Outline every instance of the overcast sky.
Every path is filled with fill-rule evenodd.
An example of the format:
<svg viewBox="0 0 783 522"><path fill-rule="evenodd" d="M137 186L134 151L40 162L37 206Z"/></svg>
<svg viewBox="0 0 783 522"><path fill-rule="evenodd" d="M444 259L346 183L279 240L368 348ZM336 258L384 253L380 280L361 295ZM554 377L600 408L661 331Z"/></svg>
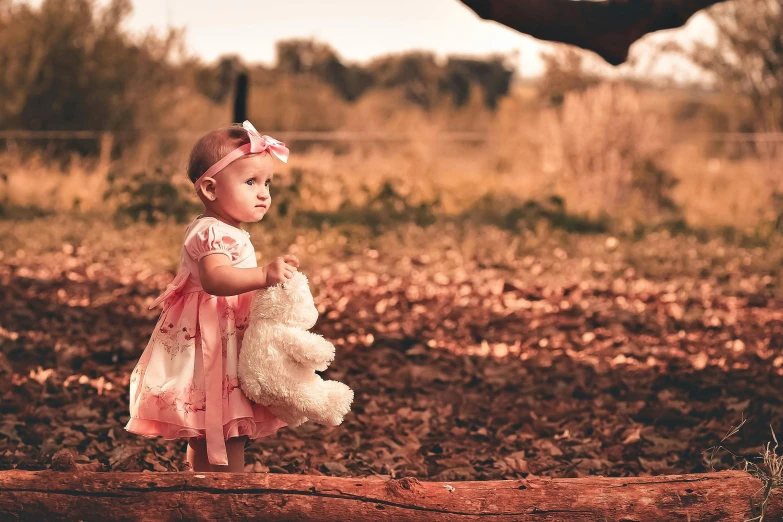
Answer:
<svg viewBox="0 0 783 522"><path fill-rule="evenodd" d="M186 28L186 40L189 51L210 62L223 54L240 54L246 62L274 63L274 45L277 40L298 37L313 38L331 45L345 61L364 61L383 54L415 49L431 50L442 56L449 54L482 55L493 52L518 52L518 65L521 76L537 76L541 71L540 50L546 48L546 44L496 23L481 20L458 0L252 0L133 0L134 11L125 27L134 32L153 27L162 29L169 25ZM661 32L646 37L632 48L632 53L644 57L648 42L668 38L676 38L682 41L712 39L711 25L704 15L699 14L692 18L685 28ZM662 74L674 74L682 79L688 72L672 61L663 64ZM109 0L98 0L100 6Z"/></svg>

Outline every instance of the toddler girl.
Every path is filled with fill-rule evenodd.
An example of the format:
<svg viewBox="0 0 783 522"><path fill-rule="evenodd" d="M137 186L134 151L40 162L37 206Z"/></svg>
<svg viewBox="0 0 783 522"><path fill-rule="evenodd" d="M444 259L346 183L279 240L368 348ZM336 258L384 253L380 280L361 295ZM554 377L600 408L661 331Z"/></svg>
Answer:
<svg viewBox="0 0 783 522"><path fill-rule="evenodd" d="M168 440L188 438L187 460L195 471L217 471L242 472L244 468L244 447L247 440L271 435L287 424L274 416L262 405L251 402L242 392L237 379L237 361L248 318L252 291L287 281L297 270L300 261L293 255L280 256L266 266L258 267L255 252L248 233L240 224L262 220L271 202L269 188L274 168L273 155L286 163L289 151L284 144L261 134L246 120L241 127L237 125L209 132L196 142L189 156L188 175L206 210L186 227L179 272L166 289L152 304L150 309L163 302L163 309L150 340L132 373L130 384L130 419L124 429L146 437L163 437Z"/></svg>

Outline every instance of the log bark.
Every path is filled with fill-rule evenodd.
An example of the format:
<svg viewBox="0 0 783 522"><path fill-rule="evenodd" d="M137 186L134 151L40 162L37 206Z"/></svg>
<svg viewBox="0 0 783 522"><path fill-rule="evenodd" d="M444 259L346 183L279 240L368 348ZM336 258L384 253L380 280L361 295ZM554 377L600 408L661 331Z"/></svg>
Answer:
<svg viewBox="0 0 783 522"><path fill-rule="evenodd" d="M600 1L578 0L460 0L481 18L496 21L506 26L539 39L570 44L595 52L612 65L618 65L626 61L631 44L646 34L659 30L675 28L684 25L691 16L700 10L726 0L606 0Z"/></svg>
<svg viewBox="0 0 783 522"><path fill-rule="evenodd" d="M593 477L574 479L537 478L526 480L450 482L424 482L414 479L343 478L319 476L269 474L192 473L121 473L37 471L0 471L0 520L48 521L163 520L310 520L314 521L363 520L424 521L479 520L537 522L545 521L592 522L596 521L657 522L678 520L727 522L744 520L751 517L751 502L760 503L763 483L744 472L730 471L716 473L626 478ZM783 495L773 489L766 507L765 521L783 520Z"/></svg>

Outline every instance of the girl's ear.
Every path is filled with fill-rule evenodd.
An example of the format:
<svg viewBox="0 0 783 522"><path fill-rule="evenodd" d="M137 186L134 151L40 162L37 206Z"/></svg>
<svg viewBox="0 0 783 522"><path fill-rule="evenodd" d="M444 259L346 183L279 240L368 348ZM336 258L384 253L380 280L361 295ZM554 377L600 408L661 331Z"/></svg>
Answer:
<svg viewBox="0 0 783 522"><path fill-rule="evenodd" d="M216 190L216 180L211 177L207 177L202 180L200 185L199 190L203 197L210 201L214 201L217 199Z"/></svg>

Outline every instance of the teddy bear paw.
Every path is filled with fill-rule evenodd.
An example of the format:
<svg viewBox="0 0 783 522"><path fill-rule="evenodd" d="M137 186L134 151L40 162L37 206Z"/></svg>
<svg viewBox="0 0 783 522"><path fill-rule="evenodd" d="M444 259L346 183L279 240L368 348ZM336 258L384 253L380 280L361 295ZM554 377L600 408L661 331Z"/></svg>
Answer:
<svg viewBox="0 0 783 522"><path fill-rule="evenodd" d="M353 401L354 395L353 390L342 382L336 381L328 381L325 383L329 388L327 394L329 403L333 405L336 415L337 416L342 417L350 411L350 407Z"/></svg>

